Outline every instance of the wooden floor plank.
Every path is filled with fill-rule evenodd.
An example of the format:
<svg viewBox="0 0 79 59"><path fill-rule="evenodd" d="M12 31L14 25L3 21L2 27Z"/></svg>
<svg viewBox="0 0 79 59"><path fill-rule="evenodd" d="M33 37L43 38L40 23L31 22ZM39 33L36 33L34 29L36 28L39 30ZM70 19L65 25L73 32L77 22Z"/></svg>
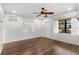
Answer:
<svg viewBox="0 0 79 59"><path fill-rule="evenodd" d="M25 40L18 41L4 44L4 46L3 50L1 54L4 55L79 55L79 46L74 45L62 42L56 41L55 40L43 37L40 37L36 38Z"/></svg>

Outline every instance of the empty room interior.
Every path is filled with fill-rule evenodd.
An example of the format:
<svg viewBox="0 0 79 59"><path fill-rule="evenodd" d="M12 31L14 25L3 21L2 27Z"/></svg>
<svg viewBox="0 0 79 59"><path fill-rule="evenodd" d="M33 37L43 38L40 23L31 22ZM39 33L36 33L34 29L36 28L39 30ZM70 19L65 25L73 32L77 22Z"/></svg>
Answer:
<svg viewBox="0 0 79 59"><path fill-rule="evenodd" d="M0 55L79 55L79 4L77 3L0 3Z"/></svg>

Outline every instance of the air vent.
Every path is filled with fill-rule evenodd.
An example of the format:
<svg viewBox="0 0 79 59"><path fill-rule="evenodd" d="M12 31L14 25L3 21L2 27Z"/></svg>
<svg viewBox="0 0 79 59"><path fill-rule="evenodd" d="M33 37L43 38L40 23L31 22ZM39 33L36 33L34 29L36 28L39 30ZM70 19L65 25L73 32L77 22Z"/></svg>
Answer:
<svg viewBox="0 0 79 59"><path fill-rule="evenodd" d="M19 18L15 15L9 15L9 21L11 21L16 22L18 19Z"/></svg>

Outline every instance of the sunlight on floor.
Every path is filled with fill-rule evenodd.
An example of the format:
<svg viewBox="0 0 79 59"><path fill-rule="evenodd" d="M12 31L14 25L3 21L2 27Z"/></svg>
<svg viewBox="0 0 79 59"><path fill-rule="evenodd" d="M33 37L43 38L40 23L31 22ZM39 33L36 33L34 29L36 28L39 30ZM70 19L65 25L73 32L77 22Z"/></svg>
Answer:
<svg viewBox="0 0 79 59"><path fill-rule="evenodd" d="M57 54L64 55L76 55L78 54L70 50L68 50L59 46L54 46L55 49Z"/></svg>

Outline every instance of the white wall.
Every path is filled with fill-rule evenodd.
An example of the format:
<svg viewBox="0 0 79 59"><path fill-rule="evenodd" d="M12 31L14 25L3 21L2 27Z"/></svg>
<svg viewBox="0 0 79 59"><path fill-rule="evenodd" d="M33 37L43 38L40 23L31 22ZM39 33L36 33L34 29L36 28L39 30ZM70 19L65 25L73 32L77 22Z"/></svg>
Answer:
<svg viewBox="0 0 79 59"><path fill-rule="evenodd" d="M74 18L71 19L71 23L72 27L71 32L72 30L71 34L74 35L79 35L79 20L78 19L74 17Z"/></svg>
<svg viewBox="0 0 79 59"><path fill-rule="evenodd" d="M74 17L74 18L71 19L71 26L72 24L71 28L72 26L71 31L71 35L72 37L71 38L73 42L71 43L78 44L79 46L79 20L78 19Z"/></svg>
<svg viewBox="0 0 79 59"><path fill-rule="evenodd" d="M53 26L52 27L52 32L50 34L52 35L47 35L46 37L52 38L52 39L60 41L69 43L77 45L79 45L79 22L74 16L77 14L74 12L72 13L65 14L63 15L68 15L72 16L71 21L71 34L58 33L58 29L57 31L58 27L57 24L58 26L57 21L57 19L52 19L54 20L56 20L52 22L51 20Z"/></svg>
<svg viewBox="0 0 79 59"><path fill-rule="evenodd" d="M47 29L45 29L45 25L44 25L49 19L48 20L47 19L44 19L42 20L42 19L33 19L31 20L29 19L29 20L28 19L20 19L20 18L18 20L21 20L22 21L10 22L8 21L8 16L6 15L5 19L6 18L5 22L4 22L4 40L3 41L4 43L13 42L13 41L24 40L24 39L35 38L35 37L41 37L41 36L44 36L46 34L46 31ZM28 32L26 31L28 27L26 27L26 30L25 27L27 23L28 25L31 25L29 26L31 28L28 30ZM51 25L48 25L51 26ZM51 24L49 23L49 24ZM49 28L49 29L51 29ZM51 32L49 31L49 32ZM25 20L26 20L26 21ZM46 20L47 20L47 21ZM48 32L47 32L48 33Z"/></svg>
<svg viewBox="0 0 79 59"><path fill-rule="evenodd" d="M36 30L34 30L33 25L34 25L34 22L30 22L30 21L28 21L27 19L24 19L24 20L27 20L26 22L23 22L23 19L22 18L19 18L16 22L9 22L9 20L8 20L8 16L5 17L6 19L4 23L4 40L3 41L4 43L13 42L13 41L24 40L24 39L29 39L30 38L38 37L39 36L38 33L40 33L40 31L39 31L40 29L39 28L41 27L38 27L38 26L40 26L39 24L41 24L36 22L35 22L36 27L35 28ZM25 28L25 26L29 25L29 29L27 29L28 27ZM28 30L27 32L26 30ZM38 28L37 27L38 27ZM37 28L37 29L36 28ZM38 30L39 29L39 30Z"/></svg>
<svg viewBox="0 0 79 59"><path fill-rule="evenodd" d="M0 53L1 53L3 46L2 42L3 44L3 23L2 24L1 19L3 21L3 14L4 16L3 11L1 5L0 6Z"/></svg>

